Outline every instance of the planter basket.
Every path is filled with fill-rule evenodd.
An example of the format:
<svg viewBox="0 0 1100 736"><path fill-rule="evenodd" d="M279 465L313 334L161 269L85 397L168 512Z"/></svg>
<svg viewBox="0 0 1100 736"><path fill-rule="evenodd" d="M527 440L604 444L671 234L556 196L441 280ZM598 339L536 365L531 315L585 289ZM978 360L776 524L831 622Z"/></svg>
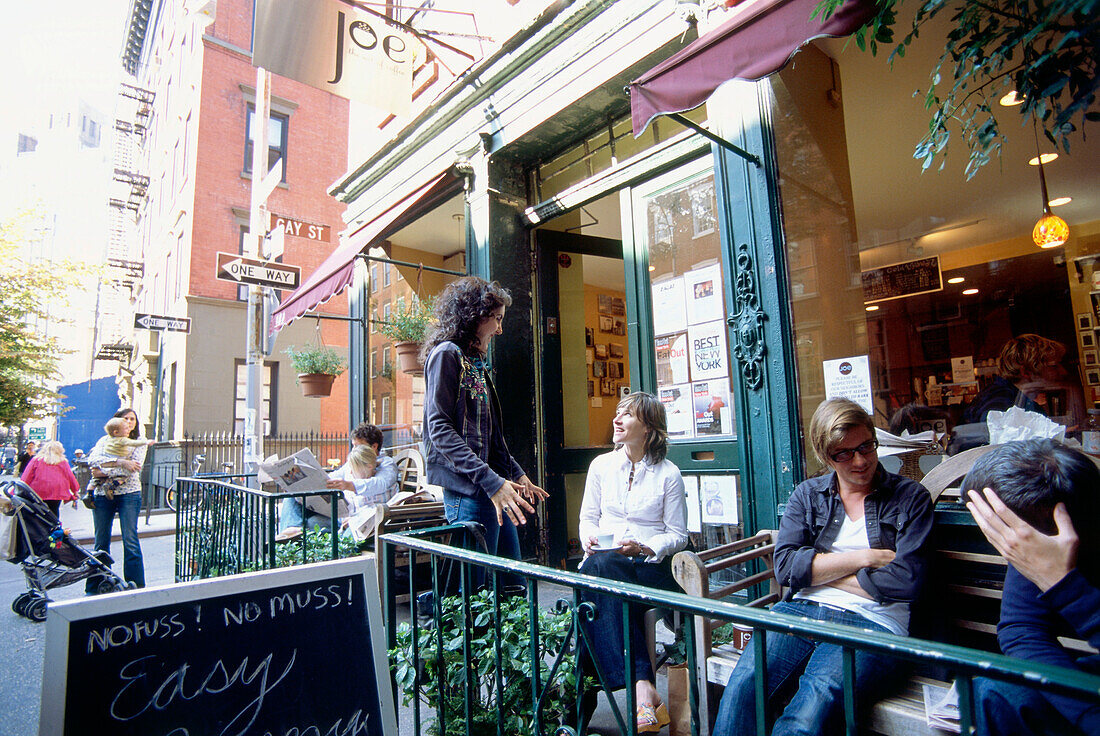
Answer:
<svg viewBox="0 0 1100 736"><path fill-rule="evenodd" d="M423 375L424 366L419 359L419 354L421 343L405 341L407 342L398 342L394 344L395 354L398 368L403 372L414 376Z"/></svg>
<svg viewBox="0 0 1100 736"><path fill-rule="evenodd" d="M305 397L328 397L331 393L331 389L336 376L328 374L318 373L313 373L309 374L298 374L298 381Z"/></svg>

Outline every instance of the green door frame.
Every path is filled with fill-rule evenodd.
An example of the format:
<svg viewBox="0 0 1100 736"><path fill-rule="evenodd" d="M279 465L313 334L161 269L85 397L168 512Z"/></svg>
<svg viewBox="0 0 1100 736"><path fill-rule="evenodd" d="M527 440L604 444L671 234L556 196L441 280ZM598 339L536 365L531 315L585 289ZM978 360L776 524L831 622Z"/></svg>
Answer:
<svg viewBox="0 0 1100 736"><path fill-rule="evenodd" d="M538 324L542 334L542 366L543 440L545 451L545 488L550 494L546 504L546 518L549 530L566 530L568 526L565 475L575 473L585 473L595 457L608 451L606 446L584 447L564 447L564 408L560 329L550 329L553 319L560 325L557 256L562 251L580 254L623 259L622 241L550 230L538 230L534 232L539 284ZM557 566L567 558L567 541L563 533L549 535L548 559L551 566Z"/></svg>
<svg viewBox="0 0 1100 736"><path fill-rule="evenodd" d="M721 146L713 146L721 235L726 253L733 255L732 303L728 318L737 372L736 388L742 476L742 502L746 536L762 529L776 529L786 502L796 483L802 480L804 466L798 414L798 391L786 261L770 114L759 84L755 86L755 110L741 104L738 115L721 119L721 136L757 156L764 164L759 167Z"/></svg>

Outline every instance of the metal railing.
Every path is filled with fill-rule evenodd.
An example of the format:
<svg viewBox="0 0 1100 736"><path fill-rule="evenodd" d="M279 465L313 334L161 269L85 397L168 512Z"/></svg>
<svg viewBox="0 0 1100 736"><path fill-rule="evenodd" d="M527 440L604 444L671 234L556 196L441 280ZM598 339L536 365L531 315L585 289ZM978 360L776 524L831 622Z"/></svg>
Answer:
<svg viewBox="0 0 1100 736"><path fill-rule="evenodd" d="M178 582L273 568L282 564L302 564L320 559L337 559L340 555L340 537L336 510L343 493L338 490L289 493L275 490L250 488L247 484L254 474L228 474L202 477L179 477L174 480L177 497L175 578ZM327 545L317 545L315 536L308 532L293 542L280 545L276 543L277 510L285 498L297 498L303 503L309 496L328 496L331 509Z"/></svg>
<svg viewBox="0 0 1100 736"><path fill-rule="evenodd" d="M631 603L680 612L690 674L707 665L696 660L694 617L705 616L751 627L756 663L756 712L758 733L769 732L762 684L766 676L764 648L768 632L783 633L836 644L843 649L844 713L846 734L857 734L857 705L853 687L856 651L869 651L920 664L940 666L952 673L958 686L962 734L970 733L974 721L973 678L980 676L1100 703L1100 676L962 647L818 622L784 614L612 581L510 560L432 540L443 535L469 535L465 526L456 525L381 536L387 632L394 680L411 690L415 733L421 733L421 700L434 708L439 735L485 733L485 714L474 708L474 703L489 690L500 696L510 683L503 682L504 660L517 653L502 653L502 576L518 576L524 580L527 620L522 628L530 631L526 657L528 672L522 684L530 694L526 712L533 734L581 734L587 684L582 674L577 653L593 649L581 621L593 619L597 612L581 595L590 591L619 599L625 632L641 624ZM400 631L409 660L393 656L398 642L392 571L398 548L430 557L432 621L427 630L414 613ZM573 598L559 601L556 615L569 616L567 645L549 647L540 638L538 607L540 583L571 588ZM546 718L544 711L551 684L559 682L564 661L575 686L575 704L564 717ZM473 620L471 606L478 603L471 584L475 570L485 571L493 597L492 614ZM634 689L627 686L625 717L610 697L608 701L622 733L636 734ZM692 736L700 734L698 677L688 677ZM444 601L444 569L458 566L458 597ZM626 683L635 681L630 636L625 638ZM444 652L461 652L461 673L446 667ZM415 567L409 566L409 601L415 601L418 588ZM503 709L497 707L496 733L505 734ZM490 639L492 655L474 657L475 645L483 650ZM609 681L596 665L595 684Z"/></svg>

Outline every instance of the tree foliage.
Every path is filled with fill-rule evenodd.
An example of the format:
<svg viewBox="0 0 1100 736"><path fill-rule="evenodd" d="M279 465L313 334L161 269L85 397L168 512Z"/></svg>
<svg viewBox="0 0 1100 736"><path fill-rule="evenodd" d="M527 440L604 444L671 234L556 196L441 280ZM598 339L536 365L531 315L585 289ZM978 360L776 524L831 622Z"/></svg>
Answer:
<svg viewBox="0 0 1100 736"><path fill-rule="evenodd" d="M65 350L54 337L42 334L38 326L48 320L54 323L68 321L59 318L58 309L66 304L66 294L95 272L82 264L65 261L28 261L19 252L25 243L41 239L41 216L25 211L0 222L0 425L16 425L51 414L58 395L48 384L58 378L58 363Z"/></svg>
<svg viewBox="0 0 1100 736"><path fill-rule="evenodd" d="M877 0L877 13L853 36L858 48L877 54L879 47L891 48L889 63L901 57L935 16L948 12L951 22L943 53L929 74L929 87L923 93L924 106L931 113L927 133L916 146L914 154L926 170L938 159L942 170L955 125L970 153L966 171L968 179L999 153L1006 138L994 114L999 99L1013 89L1023 103L1016 108L1025 126L1031 120L1055 146L1069 152L1071 135L1087 122L1100 120L1096 105L1100 54L1100 0L920 0L911 28L895 45L896 10L904 0ZM823 0L816 11L828 17L845 0Z"/></svg>

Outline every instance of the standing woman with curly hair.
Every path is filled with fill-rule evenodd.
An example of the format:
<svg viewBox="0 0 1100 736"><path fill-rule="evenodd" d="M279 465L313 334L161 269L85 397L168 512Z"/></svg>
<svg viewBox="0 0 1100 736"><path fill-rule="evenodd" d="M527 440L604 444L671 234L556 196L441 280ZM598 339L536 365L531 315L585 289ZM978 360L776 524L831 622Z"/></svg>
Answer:
<svg viewBox="0 0 1100 736"><path fill-rule="evenodd" d="M474 521L483 525L489 552L514 559L521 557L516 526L526 524L526 514L534 513L534 504L549 494L533 483L511 455L504 439L500 406L486 360L491 337L502 334L504 311L512 303L509 293L497 283L471 276L458 279L447 286L435 301L436 322L429 330L421 354L425 366L424 437L428 482L443 486L446 518L449 522Z"/></svg>

